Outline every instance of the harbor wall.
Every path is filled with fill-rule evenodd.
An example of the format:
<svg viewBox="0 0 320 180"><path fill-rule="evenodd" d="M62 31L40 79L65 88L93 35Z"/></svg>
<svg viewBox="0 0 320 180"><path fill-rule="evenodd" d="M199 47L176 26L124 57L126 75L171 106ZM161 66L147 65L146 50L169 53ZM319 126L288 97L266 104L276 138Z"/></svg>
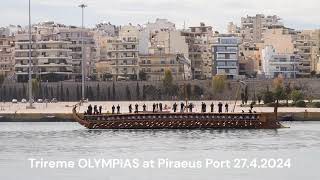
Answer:
<svg viewBox="0 0 320 180"><path fill-rule="evenodd" d="M133 81L127 82L123 81L115 82L110 81L106 82L86 82L85 90L86 92L85 96L89 98L89 100L104 101L147 100L169 100L173 98L173 96L165 96L162 91L163 87L163 83L160 81L154 81L150 82L144 81ZM212 81L208 80L198 80L194 81L180 81L174 82L178 87L177 94L181 94L176 99L182 99L183 89L183 84L190 84L191 90L190 94L190 99L197 100L201 99L220 100L232 100L236 99L236 94L239 84L237 81L230 80L225 82L225 87L222 93L216 93L212 87ZM38 84L33 97L45 99L49 99L56 98L60 101L75 101L81 98L81 82L65 82L51 83L43 82ZM0 88L0 101L11 101L12 99L16 99L20 100L27 97L28 91L27 83L12 83L10 84L3 84ZM310 95L315 99L320 99L320 79L298 79L294 80L289 80L284 82L288 83L289 82L295 86L302 88L302 90ZM272 80L249 80L245 82L248 84L249 99L253 99L253 94L263 91L267 89L272 89Z"/></svg>

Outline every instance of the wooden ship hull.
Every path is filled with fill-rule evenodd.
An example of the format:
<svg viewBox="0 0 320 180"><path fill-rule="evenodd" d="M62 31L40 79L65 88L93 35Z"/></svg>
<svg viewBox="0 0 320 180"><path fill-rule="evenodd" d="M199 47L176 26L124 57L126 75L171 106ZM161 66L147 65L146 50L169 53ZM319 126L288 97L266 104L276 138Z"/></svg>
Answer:
<svg viewBox="0 0 320 180"><path fill-rule="evenodd" d="M124 114L89 115L80 114L76 112L76 105L73 109L73 116L76 121L88 129L277 129L283 127L277 119L274 113L146 113Z"/></svg>

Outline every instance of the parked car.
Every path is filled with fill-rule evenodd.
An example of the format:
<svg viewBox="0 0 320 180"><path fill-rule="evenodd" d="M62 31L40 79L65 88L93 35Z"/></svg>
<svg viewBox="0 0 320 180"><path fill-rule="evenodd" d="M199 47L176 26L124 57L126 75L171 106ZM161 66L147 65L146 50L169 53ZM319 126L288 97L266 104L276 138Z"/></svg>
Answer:
<svg viewBox="0 0 320 180"><path fill-rule="evenodd" d="M59 101L55 98L52 98L51 103L57 103Z"/></svg>
<svg viewBox="0 0 320 180"><path fill-rule="evenodd" d="M27 100L26 99L22 99L21 102L22 103L27 103Z"/></svg>
<svg viewBox="0 0 320 180"><path fill-rule="evenodd" d="M38 103L43 103L43 100L42 99L38 99L37 102Z"/></svg>
<svg viewBox="0 0 320 180"><path fill-rule="evenodd" d="M12 103L18 103L18 100L16 99L12 99Z"/></svg>

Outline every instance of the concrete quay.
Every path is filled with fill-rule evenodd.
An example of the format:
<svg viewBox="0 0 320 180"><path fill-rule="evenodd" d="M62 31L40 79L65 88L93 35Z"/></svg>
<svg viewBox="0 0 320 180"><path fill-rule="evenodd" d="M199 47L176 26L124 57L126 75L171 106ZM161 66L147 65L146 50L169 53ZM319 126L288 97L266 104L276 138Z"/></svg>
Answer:
<svg viewBox="0 0 320 180"><path fill-rule="evenodd" d="M25 107L29 104L23 103L16 103L16 104L9 102L3 103L3 101L0 105L0 122L42 122L73 121L72 116L72 106L79 102L71 102L45 103L34 103L34 109L28 109ZM279 107L278 111L279 113L278 115L280 119L287 120L310 121L320 121L320 108L305 108L283 107ZM100 101L98 102L90 102L86 103L77 110L80 112L84 112L89 104L93 105L102 106L103 113L111 112L112 105L118 106L118 103L121 107L121 112L124 113L128 112L128 108L129 104L136 105L134 104L138 103L140 112L142 109L143 104L147 104L147 110L152 112L152 103L159 103L159 101L118 101L110 102L112 101L104 102ZM217 112L218 104L220 101L191 101L195 107L193 111L196 112L200 112L201 107L201 103L204 102L207 104L207 112L211 111L210 110L210 105L212 102L215 104L214 111ZM167 110L172 112L172 105L176 102L178 105L178 110L182 101L162 101L163 107L167 106ZM254 107L253 111L260 112L273 112L274 108L272 107ZM235 112L249 111L249 107L241 107L239 102L235 107ZM234 102L230 101L221 101L225 105L227 102L229 105L229 113L234 108Z"/></svg>

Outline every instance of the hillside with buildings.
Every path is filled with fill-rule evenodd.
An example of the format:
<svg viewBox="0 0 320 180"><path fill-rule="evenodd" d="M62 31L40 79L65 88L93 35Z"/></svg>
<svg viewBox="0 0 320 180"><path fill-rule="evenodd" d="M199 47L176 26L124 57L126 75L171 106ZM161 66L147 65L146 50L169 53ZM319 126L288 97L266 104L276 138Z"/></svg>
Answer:
<svg viewBox="0 0 320 180"><path fill-rule="evenodd" d="M258 14L253 16L242 17L240 27L230 22L227 27L228 34L221 34L204 23L184 29L177 29L175 24L165 19L158 19L154 22L135 26L131 24L120 26L116 26L109 23L101 23L92 28L82 28L60 24L53 22L44 22L32 25L32 77L44 82L71 81L81 80L81 66L84 62L86 79L95 81L120 80L128 81L133 80L156 81L162 80L166 69L171 70L174 80L183 80L184 74L188 80L201 80L210 79L216 75L224 75L231 79L257 78L262 79L274 78L281 74L286 78L306 78L314 76L320 73L320 29L299 31L286 27L278 16L269 16ZM13 81L25 83L28 79L29 40L28 27L12 26L0 28L0 64L1 74ZM183 55L190 62L191 66L180 63L176 60L177 54ZM81 36L83 38L83 48Z"/></svg>

